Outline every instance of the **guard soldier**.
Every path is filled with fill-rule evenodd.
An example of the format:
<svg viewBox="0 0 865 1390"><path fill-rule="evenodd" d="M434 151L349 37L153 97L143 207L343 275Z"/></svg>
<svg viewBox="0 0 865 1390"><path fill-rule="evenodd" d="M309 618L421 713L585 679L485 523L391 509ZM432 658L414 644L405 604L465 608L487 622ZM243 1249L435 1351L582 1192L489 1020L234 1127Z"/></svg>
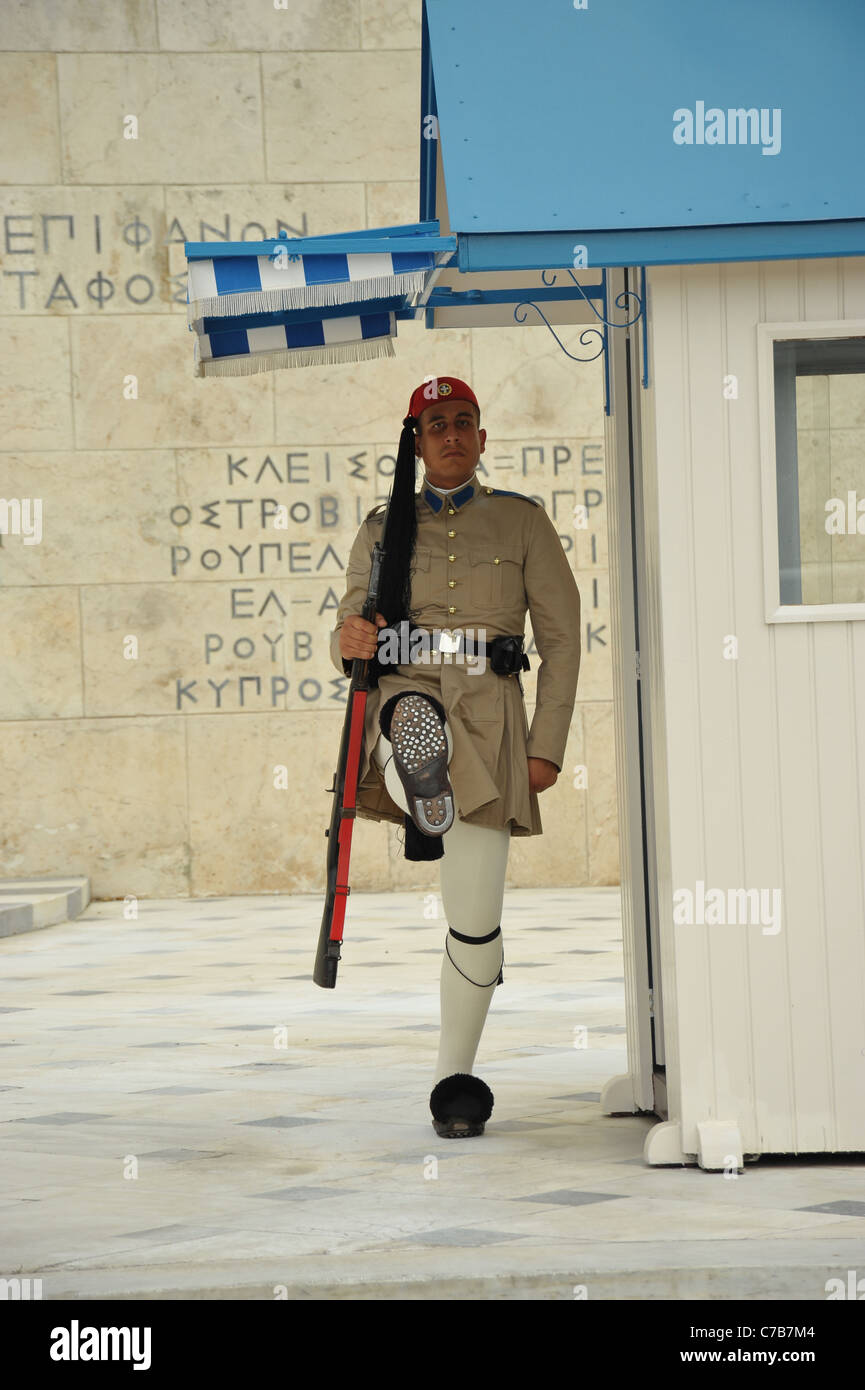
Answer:
<svg viewBox="0 0 865 1390"><path fill-rule="evenodd" d="M476 470L487 439L472 388L456 377L436 377L413 391L403 429L389 502L392 512L375 624L360 617L367 591L374 543L382 538L385 507L372 508L353 541L330 654L339 674L350 674L353 658L367 658L370 684L357 795L357 815L404 824L407 859L439 859L442 900L448 924L441 974L441 1034L430 1107L437 1134L463 1138L482 1133L494 1101L488 1085L471 1074L493 991L503 978L501 914L510 837L543 834L537 795L555 782L562 767L580 667L580 594L555 527L536 499L482 484ZM525 613L529 611L540 662L533 719L529 728L520 673L530 665L523 651ZM416 493L416 459L423 460L425 477Z"/></svg>

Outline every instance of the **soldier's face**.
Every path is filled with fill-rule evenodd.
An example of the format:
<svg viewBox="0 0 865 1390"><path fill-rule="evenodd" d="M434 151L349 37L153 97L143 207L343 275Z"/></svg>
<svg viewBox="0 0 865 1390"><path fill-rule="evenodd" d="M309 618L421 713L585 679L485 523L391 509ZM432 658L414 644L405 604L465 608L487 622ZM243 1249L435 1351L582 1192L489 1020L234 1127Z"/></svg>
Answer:
<svg viewBox="0 0 865 1390"><path fill-rule="evenodd" d="M485 447L486 431L478 427L477 413L470 401L445 399L433 403L421 412L419 419L420 432L415 438L416 457L423 459L427 476L432 485L448 488L457 486L471 476Z"/></svg>

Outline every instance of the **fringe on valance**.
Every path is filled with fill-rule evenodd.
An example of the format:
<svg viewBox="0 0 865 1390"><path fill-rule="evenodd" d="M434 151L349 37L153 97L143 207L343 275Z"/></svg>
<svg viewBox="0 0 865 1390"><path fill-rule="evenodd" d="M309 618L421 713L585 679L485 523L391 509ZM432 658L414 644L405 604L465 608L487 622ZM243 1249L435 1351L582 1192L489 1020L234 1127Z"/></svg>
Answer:
<svg viewBox="0 0 865 1390"><path fill-rule="evenodd" d="M350 303L400 294L408 295L423 290L429 273L428 269L347 282L246 291L197 299L188 304L188 324L196 331L200 331L200 320L207 316L225 316Z"/></svg>
<svg viewBox="0 0 865 1390"><path fill-rule="evenodd" d="M396 355L391 337L380 337L351 342L292 349L276 349L244 356L217 358L200 358L198 342L195 346L195 377L234 377L250 375L285 367L301 367L367 360Z"/></svg>

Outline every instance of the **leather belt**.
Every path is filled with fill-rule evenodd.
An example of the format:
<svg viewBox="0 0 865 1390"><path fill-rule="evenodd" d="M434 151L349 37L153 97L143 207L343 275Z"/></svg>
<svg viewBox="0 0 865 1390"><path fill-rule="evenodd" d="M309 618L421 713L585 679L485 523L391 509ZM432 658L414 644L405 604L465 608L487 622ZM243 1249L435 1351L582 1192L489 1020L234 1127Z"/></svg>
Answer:
<svg viewBox="0 0 865 1390"><path fill-rule="evenodd" d="M424 632L429 649L445 653L460 653L468 657L481 656L487 661L494 673L507 676L517 675L523 670L531 670L528 656L523 652L524 634L505 635L494 638L488 643L469 637L461 630L439 629L433 631L412 627L411 632Z"/></svg>

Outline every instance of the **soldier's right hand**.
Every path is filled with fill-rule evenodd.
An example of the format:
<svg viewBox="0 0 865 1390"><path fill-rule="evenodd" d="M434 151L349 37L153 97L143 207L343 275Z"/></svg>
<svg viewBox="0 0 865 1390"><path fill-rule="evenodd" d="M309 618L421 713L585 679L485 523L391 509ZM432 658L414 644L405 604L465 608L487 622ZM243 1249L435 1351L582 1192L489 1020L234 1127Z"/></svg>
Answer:
<svg viewBox="0 0 865 1390"><path fill-rule="evenodd" d="M357 614L346 617L340 629L339 640L339 649L342 657L348 660L358 658L370 660L376 655L377 645L376 635L378 628L387 625L387 620L381 613L376 612L375 623L366 620Z"/></svg>

